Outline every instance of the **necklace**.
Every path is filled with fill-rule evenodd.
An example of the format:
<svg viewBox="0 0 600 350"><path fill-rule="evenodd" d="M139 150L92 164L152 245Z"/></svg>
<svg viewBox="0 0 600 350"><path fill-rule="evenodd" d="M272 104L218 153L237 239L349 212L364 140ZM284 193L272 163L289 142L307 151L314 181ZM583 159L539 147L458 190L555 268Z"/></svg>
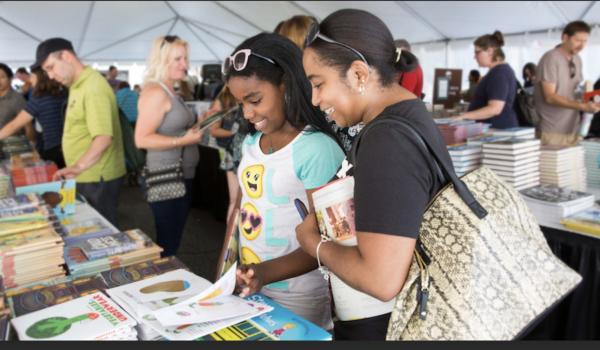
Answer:
<svg viewBox="0 0 600 350"><path fill-rule="evenodd" d="M268 150L268 154L272 154L274 151L272 139L272 137L267 135L269 140L270 145Z"/></svg>

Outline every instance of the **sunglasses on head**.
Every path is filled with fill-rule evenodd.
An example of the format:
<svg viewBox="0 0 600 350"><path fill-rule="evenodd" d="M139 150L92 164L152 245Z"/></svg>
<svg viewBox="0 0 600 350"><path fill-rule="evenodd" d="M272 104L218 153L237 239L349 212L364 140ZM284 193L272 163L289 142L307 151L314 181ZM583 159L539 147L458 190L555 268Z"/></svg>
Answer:
<svg viewBox="0 0 600 350"><path fill-rule="evenodd" d="M576 67L573 61L574 60L569 60L569 68L570 78L573 79L575 77L576 73Z"/></svg>
<svg viewBox="0 0 600 350"><path fill-rule="evenodd" d="M327 36L319 32L319 26L317 23L313 23L305 40L305 48L309 46L318 38L326 42L339 45L344 47L350 50L356 54L364 63L368 65L366 58L357 50L348 45L334 40Z"/></svg>
<svg viewBox="0 0 600 350"><path fill-rule="evenodd" d="M238 71L242 71L247 66L248 60L251 55L262 59L274 65L276 65L275 61L267 57L254 52L250 49L241 49L225 59L222 65L222 73L224 76L228 74L232 68Z"/></svg>
<svg viewBox="0 0 600 350"><path fill-rule="evenodd" d="M162 42L161 43L161 49L165 44L166 42L171 43L175 42L175 41L180 38L176 35L168 35L164 37Z"/></svg>

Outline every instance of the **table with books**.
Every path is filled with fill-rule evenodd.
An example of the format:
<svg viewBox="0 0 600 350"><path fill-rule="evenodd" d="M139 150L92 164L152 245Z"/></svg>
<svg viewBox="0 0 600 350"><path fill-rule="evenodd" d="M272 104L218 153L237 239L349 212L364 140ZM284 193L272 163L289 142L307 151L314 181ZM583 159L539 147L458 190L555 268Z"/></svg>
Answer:
<svg viewBox="0 0 600 350"><path fill-rule="evenodd" d="M257 294L244 298L234 295L236 264L232 266L214 283L194 274L176 257L160 258L161 248L139 229L120 232L87 203L75 203L75 213L57 219L55 211L39 195L31 193L0 200L0 340L271 340L331 340L331 334L279 305L264 295ZM8 226L26 221L28 228ZM39 223L39 227L32 228L31 222Z"/></svg>
<svg viewBox="0 0 600 350"><path fill-rule="evenodd" d="M595 199L600 197L600 187L589 185L584 193L589 194L578 199L574 199L572 206L561 207L558 211L547 210L543 213L536 209L534 203L532 212L536 217L552 251L565 263L582 275L583 279L580 285L551 312L533 332L529 335L528 339L587 340L600 340L600 303L597 298L600 293L600 205L595 203Z"/></svg>

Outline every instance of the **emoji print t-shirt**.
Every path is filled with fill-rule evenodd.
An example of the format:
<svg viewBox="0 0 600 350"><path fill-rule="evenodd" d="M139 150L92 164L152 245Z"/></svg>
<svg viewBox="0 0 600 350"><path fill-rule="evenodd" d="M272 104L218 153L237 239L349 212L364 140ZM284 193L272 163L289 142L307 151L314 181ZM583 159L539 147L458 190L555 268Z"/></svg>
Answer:
<svg viewBox="0 0 600 350"><path fill-rule="evenodd" d="M288 145L271 154L266 154L260 149L259 142L262 133L258 132L247 136L243 145L243 155L238 171L238 179L242 192L239 227L240 237L240 254L241 264L258 263L289 254L300 247L296 239L295 227L302 221L293 201L298 198L308 205L306 191L324 185L333 178L344 157L343 151L332 138L323 133L302 131ZM280 302L278 297L283 295L286 299L328 294L326 281L317 269L301 276L270 284L264 287L262 292Z"/></svg>

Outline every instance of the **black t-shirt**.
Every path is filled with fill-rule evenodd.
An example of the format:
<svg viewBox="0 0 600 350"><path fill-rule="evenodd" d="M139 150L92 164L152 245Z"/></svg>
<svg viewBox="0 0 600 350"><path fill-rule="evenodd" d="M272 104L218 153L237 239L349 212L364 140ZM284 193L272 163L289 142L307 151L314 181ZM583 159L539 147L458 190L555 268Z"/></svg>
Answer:
<svg viewBox="0 0 600 350"><path fill-rule="evenodd" d="M472 98L469 106L468 111L479 109L486 106L490 100L503 100L505 104L500 114L489 119L482 121L491 123L492 128L500 129L504 129L518 126L518 121L516 113L514 109L514 102L516 95L517 81L513 69L507 64L499 64L490 70L482 79L478 85Z"/></svg>
<svg viewBox="0 0 600 350"><path fill-rule="evenodd" d="M381 123L384 119L391 118L405 121L418 131L441 156L444 163L453 167L443 139L430 114L421 100L414 99L400 102L388 107L361 131L358 147L355 164L344 163L337 176L353 175L355 182L354 195L356 230L417 238L424 212L430 200L445 184L439 177L437 169L432 157L411 132L398 123ZM390 313L353 321L337 321L334 328L337 339L372 340L385 340Z"/></svg>
<svg viewBox="0 0 600 350"><path fill-rule="evenodd" d="M354 199L356 227L357 231L382 233L416 238L421 224L423 214L429 201L443 187L433 159L408 129L396 123L378 123L385 118L393 118L406 121L417 130L442 156L444 162L451 167L451 161L444 141L430 114L421 100L414 99L400 102L388 107L360 132L365 134L360 140L356 157L356 166L351 167L351 173L354 177L355 183Z"/></svg>

